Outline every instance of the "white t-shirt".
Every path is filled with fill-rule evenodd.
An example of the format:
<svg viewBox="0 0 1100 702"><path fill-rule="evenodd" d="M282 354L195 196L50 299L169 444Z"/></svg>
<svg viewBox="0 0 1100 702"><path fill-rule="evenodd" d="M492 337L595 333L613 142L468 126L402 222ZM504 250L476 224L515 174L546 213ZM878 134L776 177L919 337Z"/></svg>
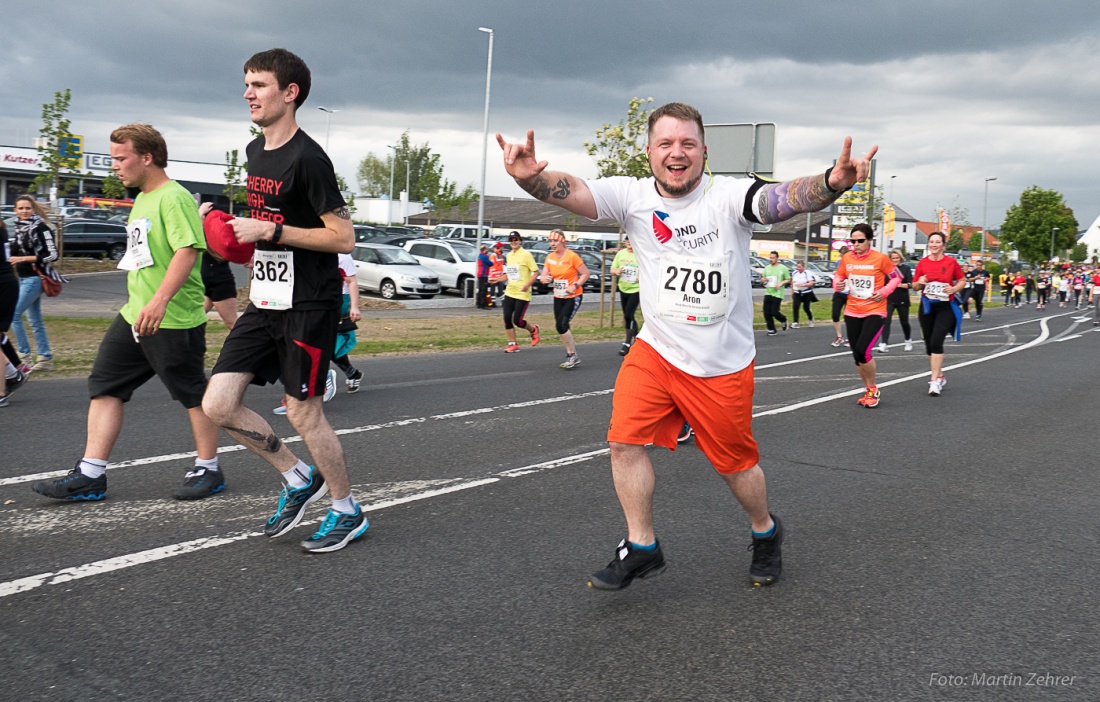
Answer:
<svg viewBox="0 0 1100 702"><path fill-rule="evenodd" d="M345 278L355 276L356 269L353 257L350 254L338 253L338 265L342 282L342 294L350 294L349 286Z"/></svg>
<svg viewBox="0 0 1100 702"><path fill-rule="evenodd" d="M693 376L710 377L739 372L754 360L753 309L748 261L752 224L743 217L747 192L756 181L719 176L705 179L686 197L667 199L657 195L654 178L640 179L619 176L587 181L595 202L599 218L611 218L623 225L631 240L639 266L640 301L646 323L639 335L672 365ZM703 280L704 300L720 297L725 314L715 323L694 323L675 319L666 314L671 296L692 294L691 285ZM716 282L723 276L721 294L717 294ZM695 280L687 281L682 276L690 270ZM692 262L705 262L692 271Z"/></svg>
<svg viewBox="0 0 1100 702"><path fill-rule="evenodd" d="M794 291L805 292L811 290L815 280L814 276L808 271L802 271L800 272L796 270L792 274L792 283Z"/></svg>

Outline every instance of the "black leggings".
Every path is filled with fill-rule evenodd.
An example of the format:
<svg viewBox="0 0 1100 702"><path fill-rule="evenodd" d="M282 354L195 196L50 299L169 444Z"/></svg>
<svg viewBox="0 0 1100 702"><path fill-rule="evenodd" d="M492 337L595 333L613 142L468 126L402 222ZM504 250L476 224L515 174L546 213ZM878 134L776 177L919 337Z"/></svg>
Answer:
<svg viewBox="0 0 1100 702"><path fill-rule="evenodd" d="M1049 294L1049 288L1042 288L1037 290L1037 305L1046 305L1048 300Z"/></svg>
<svg viewBox="0 0 1100 702"><path fill-rule="evenodd" d="M765 295L763 302L763 313L768 331L775 331L775 320L777 320L782 324L786 324L786 316L782 314L780 310L782 298L769 295Z"/></svg>
<svg viewBox="0 0 1100 702"><path fill-rule="evenodd" d="M506 295L503 302L503 309L505 329L512 329L516 327L527 330L528 324L524 318L530 301L510 297Z"/></svg>
<svg viewBox="0 0 1100 702"><path fill-rule="evenodd" d="M887 304L887 313L883 327L882 338L883 343L889 343L890 331L891 324L894 311L897 310L900 325L904 334L904 338L907 342L912 338L909 317L910 302L907 300L904 302L895 302L888 299Z"/></svg>
<svg viewBox="0 0 1100 702"><path fill-rule="evenodd" d="M845 315L845 323L848 331L850 347L857 366L872 362L872 349L881 335L885 318L875 315L864 317L857 317Z"/></svg>
<svg viewBox="0 0 1100 702"><path fill-rule="evenodd" d="M572 298L554 298L554 312L557 334L562 335L570 331L570 322L580 308L583 300L583 294Z"/></svg>
<svg viewBox="0 0 1100 702"><path fill-rule="evenodd" d="M640 292L627 293L620 290L621 304L625 322L626 336L626 343L632 343L634 338L638 332L638 326L635 317L639 305L640 297Z"/></svg>
<svg viewBox="0 0 1100 702"><path fill-rule="evenodd" d="M971 296L974 301L976 314L980 316L983 312L983 308L985 292L985 286L974 286L972 289Z"/></svg>
<svg viewBox="0 0 1100 702"><path fill-rule="evenodd" d="M954 310L950 302L932 302L929 307L929 312L926 314L922 303L918 318L925 344L927 355L944 353L944 339L955 330L956 320Z"/></svg>
<svg viewBox="0 0 1100 702"><path fill-rule="evenodd" d="M832 320L834 324L840 321L843 310L847 302L848 297L846 293L839 293L834 291L832 298Z"/></svg>
<svg viewBox="0 0 1100 702"><path fill-rule="evenodd" d="M792 296L793 302L793 315L794 323L798 324L799 318L800 308L804 310L808 320L813 321L813 316L811 308L811 302L816 298L812 291L808 291L804 293L793 292Z"/></svg>

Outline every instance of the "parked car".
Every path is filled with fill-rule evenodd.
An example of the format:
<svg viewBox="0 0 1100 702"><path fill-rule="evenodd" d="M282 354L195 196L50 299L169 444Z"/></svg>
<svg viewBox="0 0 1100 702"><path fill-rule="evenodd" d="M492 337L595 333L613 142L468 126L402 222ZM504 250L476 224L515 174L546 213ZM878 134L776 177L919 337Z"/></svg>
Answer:
<svg viewBox="0 0 1100 702"><path fill-rule="evenodd" d="M419 227L400 225L396 225L392 226L380 226L376 228L386 232L391 235L410 235L420 237L424 237L425 235L424 230Z"/></svg>
<svg viewBox="0 0 1100 702"><path fill-rule="evenodd" d="M64 221L62 244L64 255L89 255L104 256L112 260L119 260L124 256L127 246L127 228L121 224L95 220L83 220L76 219Z"/></svg>
<svg viewBox="0 0 1100 702"><path fill-rule="evenodd" d="M441 287L464 291L466 279L476 280L476 273L478 250L472 245L455 241L417 238L405 242L403 247L422 264L432 270L438 275Z"/></svg>
<svg viewBox="0 0 1100 702"><path fill-rule="evenodd" d="M568 242L566 248L579 252L586 251L598 255L602 253L602 250L595 246L584 244L579 244ZM527 250L532 251L540 250L545 251L550 251L550 240L540 240L524 246Z"/></svg>
<svg viewBox="0 0 1100 702"><path fill-rule="evenodd" d="M477 239L477 224L439 224L432 232L433 237L439 239L452 239L473 240ZM482 226L482 240L491 237L491 229L487 226Z"/></svg>
<svg viewBox="0 0 1100 702"><path fill-rule="evenodd" d="M832 283L832 272L824 270L817 262L809 262L805 264L806 270L812 274L815 280L814 287L831 287Z"/></svg>
<svg viewBox="0 0 1100 702"><path fill-rule="evenodd" d="M400 247L368 243L357 243L351 255L355 262L357 283L360 289L379 293L384 299L392 299L401 295L417 295L425 299L430 299L440 292L439 279L435 272L422 265L410 254Z"/></svg>
<svg viewBox="0 0 1100 702"><path fill-rule="evenodd" d="M422 237L406 234L399 235L387 234L384 236L369 240L373 243L385 244L395 246L404 247L405 243L410 241L422 239Z"/></svg>
<svg viewBox="0 0 1100 702"><path fill-rule="evenodd" d="M375 241L384 237L392 236L391 234L383 229L367 225L355 224L353 227L355 235L355 240L357 243L362 242Z"/></svg>
<svg viewBox="0 0 1100 702"><path fill-rule="evenodd" d="M764 286L763 276L761 272L753 268L749 268L750 278L750 283L751 287L756 287L763 288Z"/></svg>
<svg viewBox="0 0 1100 702"><path fill-rule="evenodd" d="M587 251L578 251L579 255L589 271L589 278L584 285L584 292L599 292L601 284L601 265L600 256ZM541 271L546 258L549 254L549 251L535 250L530 252ZM546 294L552 291L552 286L543 284L537 278L532 287L532 292L536 294ZM606 291L611 292L609 286ZM610 284L610 275L607 283Z"/></svg>

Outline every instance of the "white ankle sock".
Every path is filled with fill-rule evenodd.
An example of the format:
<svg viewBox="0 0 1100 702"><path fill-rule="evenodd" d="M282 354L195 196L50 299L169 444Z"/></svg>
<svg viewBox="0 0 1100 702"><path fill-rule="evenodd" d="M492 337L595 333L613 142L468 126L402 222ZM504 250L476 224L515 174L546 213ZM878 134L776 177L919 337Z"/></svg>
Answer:
<svg viewBox="0 0 1100 702"><path fill-rule="evenodd" d="M90 478L98 478L105 474L108 462L103 460L84 457L78 464L78 468L83 475Z"/></svg>
<svg viewBox="0 0 1100 702"><path fill-rule="evenodd" d="M310 467L300 460L291 470L282 473L283 478L291 488L296 489L304 488L309 484L310 474Z"/></svg>
<svg viewBox="0 0 1100 702"><path fill-rule="evenodd" d="M209 470L220 470L218 457L215 454L215 457L208 459L201 459L196 457L194 467Z"/></svg>
<svg viewBox="0 0 1100 702"><path fill-rule="evenodd" d="M357 510L357 504L352 495L350 493L347 497L338 500L334 499L332 502L332 509L335 511L346 514L355 514Z"/></svg>

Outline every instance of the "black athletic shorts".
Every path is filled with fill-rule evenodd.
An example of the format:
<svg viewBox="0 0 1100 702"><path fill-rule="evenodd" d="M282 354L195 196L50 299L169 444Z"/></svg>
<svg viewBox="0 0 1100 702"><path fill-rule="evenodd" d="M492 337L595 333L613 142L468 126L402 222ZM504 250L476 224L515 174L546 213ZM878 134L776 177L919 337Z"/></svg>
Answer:
<svg viewBox="0 0 1100 702"><path fill-rule="evenodd" d="M210 256L204 255L203 262L200 268L201 276L203 283L205 296L216 302L237 297L237 288L235 279L227 262L217 262L212 259L207 260Z"/></svg>
<svg viewBox="0 0 1100 702"><path fill-rule="evenodd" d="M205 323L192 329L160 329L153 335L139 337L139 341L135 340L132 326L119 314L111 324L100 345L88 382L89 397L110 396L128 403L134 391L154 376L158 376L173 398L188 409L200 407L207 383L204 367L204 359L206 350Z"/></svg>
<svg viewBox="0 0 1100 702"><path fill-rule="evenodd" d="M299 311L294 309L282 311L260 310L250 304L238 320L226 339L221 353L211 373L254 373L252 384L259 385L274 384L282 378L286 394L299 400L324 394L326 378L335 345L340 315L340 309Z"/></svg>

